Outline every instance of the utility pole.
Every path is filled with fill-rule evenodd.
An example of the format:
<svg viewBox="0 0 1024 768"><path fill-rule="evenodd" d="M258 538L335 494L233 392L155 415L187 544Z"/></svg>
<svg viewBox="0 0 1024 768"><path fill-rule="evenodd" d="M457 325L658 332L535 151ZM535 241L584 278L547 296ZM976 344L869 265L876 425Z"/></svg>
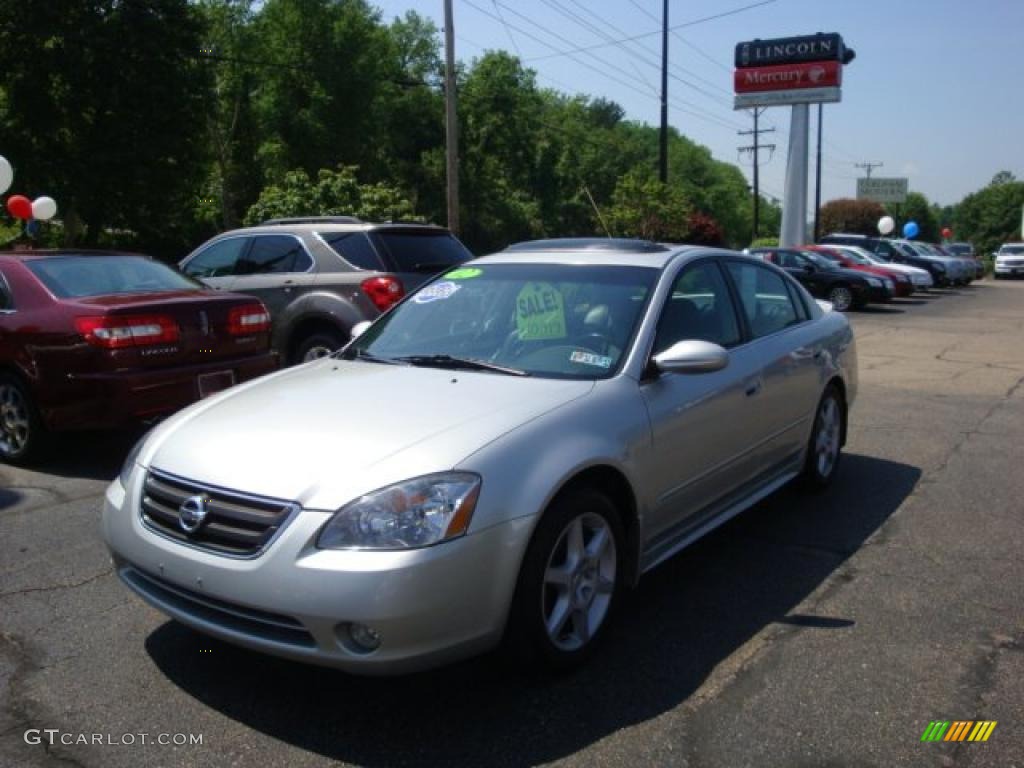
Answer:
<svg viewBox="0 0 1024 768"><path fill-rule="evenodd" d="M659 178L662 184L667 183L668 167L667 149L668 145L668 23L668 0L663 0L662 58L661 87L661 115L660 138L659 171Z"/></svg>
<svg viewBox="0 0 1024 768"><path fill-rule="evenodd" d="M861 168L865 169L866 174L866 178L871 178L871 173L874 168L881 167L885 166L883 162L865 162L861 163L856 163L854 164L856 168Z"/></svg>
<svg viewBox="0 0 1024 768"><path fill-rule="evenodd" d="M753 135L753 145L738 147L739 153L751 152L753 157L753 216L752 239L757 239L759 226L759 204L760 200L759 189L759 149L763 147L774 152L776 144L760 144L759 137L761 133L773 133L776 129L759 129L759 116L764 112L766 108L753 108L754 127L753 131L737 131L738 135L744 136Z"/></svg>
<svg viewBox="0 0 1024 768"><path fill-rule="evenodd" d="M819 102L818 107L817 151L816 162L815 212L814 215L814 242L817 242L820 236L821 181L822 151L822 133L823 111L823 103Z"/></svg>
<svg viewBox="0 0 1024 768"><path fill-rule="evenodd" d="M446 56L445 77L446 127L446 163L448 228L455 235L460 235L459 206L458 137L456 78L454 46L454 38L452 0L444 0L445 26L445 52Z"/></svg>

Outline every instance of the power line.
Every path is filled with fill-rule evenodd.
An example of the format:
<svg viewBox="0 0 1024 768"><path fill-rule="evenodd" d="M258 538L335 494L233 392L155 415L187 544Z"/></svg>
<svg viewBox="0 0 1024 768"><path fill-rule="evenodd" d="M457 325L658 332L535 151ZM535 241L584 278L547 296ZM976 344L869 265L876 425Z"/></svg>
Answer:
<svg viewBox="0 0 1024 768"><path fill-rule="evenodd" d="M776 2L778 0L762 0L754 3L710 16L704 17L668 28L670 32L715 20ZM583 47L548 55L533 58L527 61L538 61L544 59L603 48L613 44L632 41L646 38L661 34L661 29L655 31L628 37L617 40L612 43L607 43Z"/></svg>
<svg viewBox="0 0 1024 768"><path fill-rule="evenodd" d="M884 162L864 162L860 163L854 163L856 168L861 168L865 169L866 174L866 178L871 179L871 174L873 169L884 166Z"/></svg>
<svg viewBox="0 0 1024 768"><path fill-rule="evenodd" d="M739 147L738 150L741 154L748 151L753 154L753 214L752 237L755 240L758 236L759 222L759 205L760 201L759 184L759 147L760 149L759 138L762 133L774 133L775 128L759 129L758 124L760 115L764 112L766 108L754 108L753 111L754 126L753 130L736 132L742 136L753 135L753 145ZM769 144L764 146L774 153L776 144Z"/></svg>

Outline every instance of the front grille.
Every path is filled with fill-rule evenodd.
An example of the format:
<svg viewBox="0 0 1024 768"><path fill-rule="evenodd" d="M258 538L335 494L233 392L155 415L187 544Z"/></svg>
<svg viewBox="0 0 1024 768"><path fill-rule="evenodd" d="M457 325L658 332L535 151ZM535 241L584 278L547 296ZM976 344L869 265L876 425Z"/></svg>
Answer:
<svg viewBox="0 0 1024 768"><path fill-rule="evenodd" d="M141 505L141 516L147 527L167 537L198 548L219 554L238 557L251 557L260 554L298 509L298 505L285 501L253 496L202 485L156 471L149 471L145 480ZM183 502L195 496L202 496L208 513L196 532L188 533L181 527L179 510Z"/></svg>
<svg viewBox="0 0 1024 768"><path fill-rule="evenodd" d="M315 647L315 640L299 621L291 617L242 606L188 590L127 565L118 571L123 581L152 603L173 615L177 614L259 639L305 647Z"/></svg>
<svg viewBox="0 0 1024 768"><path fill-rule="evenodd" d="M1004 258L1001 261L1003 265L1008 266L1024 266L1024 259L1017 258L1011 259Z"/></svg>

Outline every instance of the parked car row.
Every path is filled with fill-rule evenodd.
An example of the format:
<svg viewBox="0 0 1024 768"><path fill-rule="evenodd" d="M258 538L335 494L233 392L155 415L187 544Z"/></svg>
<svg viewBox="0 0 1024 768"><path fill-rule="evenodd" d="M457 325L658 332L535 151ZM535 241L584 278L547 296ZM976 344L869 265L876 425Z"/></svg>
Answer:
<svg viewBox="0 0 1024 768"><path fill-rule="evenodd" d="M972 256L957 256L938 245L909 240L867 236L855 234L834 233L821 238L819 243L823 245L833 245L856 246L871 254L878 260L888 263L902 264L926 270L931 276L935 286L940 287L964 285L984 276L984 267L980 260Z"/></svg>
<svg viewBox="0 0 1024 768"><path fill-rule="evenodd" d="M98 251L18 251L0 254L0 460L25 463L37 457L58 431L117 427L163 417L209 395L277 369L280 363L298 363L325 356L345 345L355 325L375 318L434 274L469 260L471 253L444 228L419 224L373 224L346 217L277 220L220 235L185 257L179 271L141 255Z"/></svg>

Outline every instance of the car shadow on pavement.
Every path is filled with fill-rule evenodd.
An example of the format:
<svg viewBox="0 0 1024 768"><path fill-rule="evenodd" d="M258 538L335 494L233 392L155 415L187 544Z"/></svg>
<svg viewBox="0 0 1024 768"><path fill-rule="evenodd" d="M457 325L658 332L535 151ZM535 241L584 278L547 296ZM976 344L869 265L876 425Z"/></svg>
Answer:
<svg viewBox="0 0 1024 768"><path fill-rule="evenodd" d="M922 472L917 467L860 455L846 455L833 487L821 494L809 494L787 487L647 575L625 601L607 637L586 666L572 674L557 676L512 671L494 654L435 671L402 678L362 678L267 657L206 638L173 621L163 624L146 639L146 651L168 679L201 703L246 726L301 749L350 763L370 766L419 765L532 765L563 758L629 727L649 721L686 703L720 664L770 624L784 624L786 632L843 632L855 623L846 616L815 616L812 608L793 611L831 575L841 583L856 578L843 564L878 530L912 492Z"/></svg>
<svg viewBox="0 0 1024 768"><path fill-rule="evenodd" d="M893 305L884 305L870 304L860 308L857 311L862 314L872 315L897 314L904 314L906 310Z"/></svg>
<svg viewBox="0 0 1024 768"><path fill-rule="evenodd" d="M23 497L22 493L4 488L0 488L0 510L15 506Z"/></svg>
<svg viewBox="0 0 1024 768"><path fill-rule="evenodd" d="M135 443L145 431L146 427L128 429L91 432L72 432L56 435L48 453L38 464L33 466L33 470L68 478L77 478L99 480L110 480L116 477L126 457Z"/></svg>

